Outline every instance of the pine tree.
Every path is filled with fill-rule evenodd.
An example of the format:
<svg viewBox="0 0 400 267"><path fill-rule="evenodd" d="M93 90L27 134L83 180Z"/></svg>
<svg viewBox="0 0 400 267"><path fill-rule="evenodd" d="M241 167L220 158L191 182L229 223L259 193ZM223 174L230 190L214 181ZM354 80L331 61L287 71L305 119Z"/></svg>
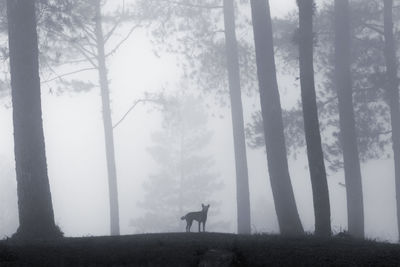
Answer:
<svg viewBox="0 0 400 267"><path fill-rule="evenodd" d="M47 167L42 118L40 86L37 37L35 7L35 1L29 0L7 0L7 16L8 22L10 61L12 96L13 112L14 139L18 202L19 218L20 225L15 236L22 239L53 238L58 237L62 234L55 224Z"/></svg>
<svg viewBox="0 0 400 267"><path fill-rule="evenodd" d="M266 147L268 163L268 168L275 205L281 234L286 235L298 235L304 233L297 209L289 173L282 117L282 112L276 74L272 27L270 14L269 1L263 0L252 0L251 5L256 53L257 68L260 91L260 96L264 129L264 134L266 142Z"/></svg>
<svg viewBox="0 0 400 267"><path fill-rule="evenodd" d="M335 83L338 94L339 117L341 138L340 139L343 152L343 158L345 175L347 203L348 226L348 230L351 235L360 238L364 238L364 219L363 196L359 155L357 141L354 111L353 105L352 82L350 67L351 63L351 45L349 3L348 0L335 0Z"/></svg>
<svg viewBox="0 0 400 267"><path fill-rule="evenodd" d="M400 116L398 79L397 72L398 67L396 57L396 49L393 32L393 0L384 0L384 37L385 41L384 54L386 65L386 76L385 82L390 110L392 133L392 145L394 157L396 198L397 223L399 232L399 241L400 239Z"/></svg>
<svg viewBox="0 0 400 267"><path fill-rule="evenodd" d="M218 210L218 203L214 199L213 194L223 187L218 178L218 174L213 169L214 162L212 157L206 154L205 149L211 140L213 134L206 129L207 119L204 108L199 100L192 96L169 98L162 116L163 126L161 131L152 134L153 145L147 149L157 165L157 172L153 173L144 184L145 197L138 205L146 211L143 217L132 220L131 225L139 232L161 232L184 231L183 221L179 218L190 211L196 211L201 209L201 203L211 204L210 213L215 215ZM211 219L207 225L208 230L214 224Z"/></svg>
<svg viewBox="0 0 400 267"><path fill-rule="evenodd" d="M330 209L329 194L321 141L318 116L314 78L313 53L313 24L314 0L298 0L299 14L299 53L301 93L307 150L313 197L315 217L315 234L321 236L327 236L331 235Z"/></svg>

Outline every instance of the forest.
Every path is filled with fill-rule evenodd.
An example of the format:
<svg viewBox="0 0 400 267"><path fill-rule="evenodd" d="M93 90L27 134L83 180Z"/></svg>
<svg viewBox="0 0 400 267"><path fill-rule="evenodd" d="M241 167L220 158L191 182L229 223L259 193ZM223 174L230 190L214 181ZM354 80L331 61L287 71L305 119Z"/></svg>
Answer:
<svg viewBox="0 0 400 267"><path fill-rule="evenodd" d="M365 265L398 266L400 262L400 118L399 80L400 0L60 0L0 0L0 225L0 266L15 266L318 266L361 266Z"/></svg>

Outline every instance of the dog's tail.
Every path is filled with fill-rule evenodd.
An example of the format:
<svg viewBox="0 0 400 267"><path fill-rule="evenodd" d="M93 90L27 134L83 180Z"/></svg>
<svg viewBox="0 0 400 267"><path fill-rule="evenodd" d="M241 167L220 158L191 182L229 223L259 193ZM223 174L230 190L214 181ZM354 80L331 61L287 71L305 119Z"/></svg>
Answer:
<svg viewBox="0 0 400 267"><path fill-rule="evenodd" d="M183 217L182 215L181 220L185 220L186 219L186 215L184 216Z"/></svg>

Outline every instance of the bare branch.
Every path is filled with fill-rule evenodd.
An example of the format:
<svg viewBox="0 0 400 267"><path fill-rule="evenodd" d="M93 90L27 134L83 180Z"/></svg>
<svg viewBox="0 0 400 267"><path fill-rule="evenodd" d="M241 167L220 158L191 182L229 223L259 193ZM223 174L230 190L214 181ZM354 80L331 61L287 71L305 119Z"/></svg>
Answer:
<svg viewBox="0 0 400 267"><path fill-rule="evenodd" d="M104 43L108 43L107 42L111 37L120 24L124 21L123 20L125 13L125 1L123 0L122 5L122 9L120 17L116 23L114 25L109 32L104 35Z"/></svg>
<svg viewBox="0 0 400 267"><path fill-rule="evenodd" d="M115 129L118 125L122 123L123 121L136 106L140 103L152 102L158 104L162 103L161 102L160 99L156 99L144 98L145 99L140 99L136 100L133 104L128 110L122 117L112 128Z"/></svg>
<svg viewBox="0 0 400 267"><path fill-rule="evenodd" d="M63 63L56 66L58 66L72 64L77 64L89 61L85 58L80 58L82 59L70 60L69 61L67 60L63 61ZM95 57L90 58L93 60L97 58Z"/></svg>
<svg viewBox="0 0 400 267"><path fill-rule="evenodd" d="M108 43L107 42L113 34L118 27L122 22L122 18L118 20L114 25L110 31L104 35L104 43Z"/></svg>
<svg viewBox="0 0 400 267"><path fill-rule="evenodd" d="M142 26L141 24L137 24L133 26L129 31L125 37L121 40L120 41L112 50L105 55L106 58L115 53L119 48L131 35L134 31L136 29Z"/></svg>
<svg viewBox="0 0 400 267"><path fill-rule="evenodd" d="M67 76L75 74L86 71L97 69L98 68L90 67L91 68L86 68L78 70L71 72L66 73L59 75L53 71L53 72L58 76L44 81L40 83L43 84L48 83L58 79L62 80L62 78Z"/></svg>
<svg viewBox="0 0 400 267"><path fill-rule="evenodd" d="M70 39L72 38L62 32L58 32L52 31L53 33L69 43L80 52L85 59L94 67L96 68L98 67L93 60L98 57L96 53L85 48L83 45L79 44L79 42L75 42ZM90 46L93 47L93 45Z"/></svg>
<svg viewBox="0 0 400 267"><path fill-rule="evenodd" d="M75 43L73 45L86 59L94 68L96 68L98 67L96 63L92 60L98 57L97 56L97 55L90 51L89 51L82 46ZM87 54L88 52L89 54L89 55Z"/></svg>
<svg viewBox="0 0 400 267"><path fill-rule="evenodd" d="M89 29L91 28L86 27L83 25L82 24L81 28L86 34L88 38L94 42L95 43L90 43L91 45L95 45L96 41L97 41L94 33L93 30Z"/></svg>

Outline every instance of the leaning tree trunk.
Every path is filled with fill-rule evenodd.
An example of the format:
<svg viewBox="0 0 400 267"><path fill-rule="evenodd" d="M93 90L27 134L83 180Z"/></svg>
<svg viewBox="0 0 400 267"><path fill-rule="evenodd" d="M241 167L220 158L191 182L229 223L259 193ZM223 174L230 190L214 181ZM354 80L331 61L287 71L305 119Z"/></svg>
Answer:
<svg viewBox="0 0 400 267"><path fill-rule="evenodd" d="M318 117L314 79L313 56L313 18L314 0L298 0L299 12L299 49L300 75L301 93L307 151L313 196L314 209L315 215L315 234L321 236L329 236L331 232L329 194L325 167L324 163Z"/></svg>
<svg viewBox="0 0 400 267"><path fill-rule="evenodd" d="M13 111L14 141L18 199L19 219L20 225L15 236L22 239L50 238L59 237L61 233L55 224L47 168L41 108L41 98L38 59L38 49L35 10L35 0L7 0L7 14L9 30L9 44Z"/></svg>
<svg viewBox="0 0 400 267"><path fill-rule="evenodd" d="M385 43L384 54L386 62L386 86L389 102L391 118L392 134L392 142L394 155L395 177L396 199L397 223L398 227L399 239L400 241L400 126L399 93L398 88L397 65L397 61L395 45L393 33L393 20L392 16L393 0L384 0L384 31Z"/></svg>
<svg viewBox="0 0 400 267"><path fill-rule="evenodd" d="M251 0L251 6L254 36L255 41L257 69L260 92L260 96L268 163L268 167L273 195L281 234L286 235L299 235L304 233L297 209L288 168L287 153L285 144L282 114L276 74L276 69L274 55L273 37L270 13L269 0Z"/></svg>
<svg viewBox="0 0 400 267"><path fill-rule="evenodd" d="M335 83L338 95L340 130L340 139L343 152L344 168L346 188L347 203L348 225L348 231L350 235L360 238L364 238L364 222L363 195L361 174L355 124L355 120L352 97L352 85L350 68L351 50L349 4L348 0L335 0Z"/></svg>
<svg viewBox="0 0 400 267"><path fill-rule="evenodd" d="M109 193L110 215L110 231L111 235L120 235L119 222L119 211L118 194L117 179L115 159L114 142L109 94L109 87L105 57L104 38L102 29L101 0L96 0L96 26L97 54L100 87L101 91L102 103L103 121L105 137L106 156L108 175Z"/></svg>
<svg viewBox="0 0 400 267"><path fill-rule="evenodd" d="M251 232L250 207L248 173L244 127L243 110L242 106L239 64L237 42L235 30L235 23L234 6L232 0L224 0L224 18L226 45L227 66L228 72L230 96L231 100L231 108L233 129L234 149L235 155L236 177L237 199L237 208L238 230L238 234L248 234Z"/></svg>

